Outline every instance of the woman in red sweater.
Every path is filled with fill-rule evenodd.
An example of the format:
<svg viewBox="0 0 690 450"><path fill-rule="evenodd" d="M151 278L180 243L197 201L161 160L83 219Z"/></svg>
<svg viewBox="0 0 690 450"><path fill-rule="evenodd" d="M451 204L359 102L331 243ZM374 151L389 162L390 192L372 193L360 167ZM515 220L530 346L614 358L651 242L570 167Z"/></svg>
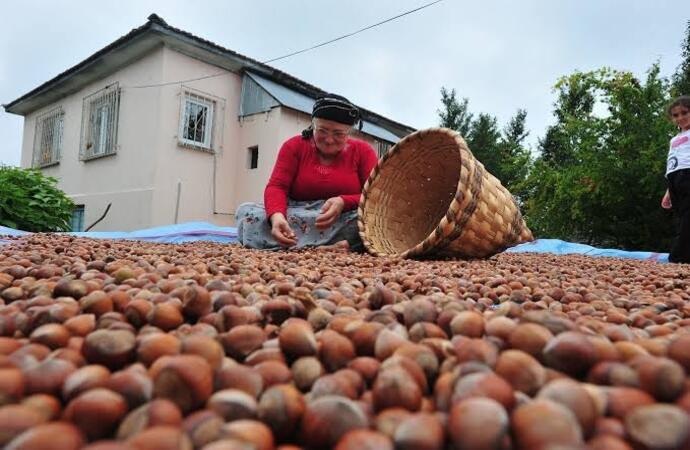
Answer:
<svg viewBox="0 0 690 450"><path fill-rule="evenodd" d="M357 209L363 185L378 160L374 151L367 142L349 137L353 128L360 120L359 110L344 97L330 94L317 98L312 111L312 125L300 135L288 139L281 147L271 176L264 192L264 205L249 203L241 204L237 213L238 234L241 244L252 248L273 249L330 245L357 250L362 247L357 228Z"/></svg>

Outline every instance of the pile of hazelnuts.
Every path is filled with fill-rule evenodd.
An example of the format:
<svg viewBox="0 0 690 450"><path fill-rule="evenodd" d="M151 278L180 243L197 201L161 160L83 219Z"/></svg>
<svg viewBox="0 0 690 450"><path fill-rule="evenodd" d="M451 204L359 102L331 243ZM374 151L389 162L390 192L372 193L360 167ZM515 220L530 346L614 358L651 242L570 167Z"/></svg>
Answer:
<svg viewBox="0 0 690 450"><path fill-rule="evenodd" d="M406 260L324 249L271 252L245 249L237 245L203 242L168 244L87 239L63 235L35 234L0 245L0 447L12 450L37 449L142 450L165 449L241 450L349 449L607 449L690 449L690 269L684 265L573 255L501 254L485 260Z"/></svg>

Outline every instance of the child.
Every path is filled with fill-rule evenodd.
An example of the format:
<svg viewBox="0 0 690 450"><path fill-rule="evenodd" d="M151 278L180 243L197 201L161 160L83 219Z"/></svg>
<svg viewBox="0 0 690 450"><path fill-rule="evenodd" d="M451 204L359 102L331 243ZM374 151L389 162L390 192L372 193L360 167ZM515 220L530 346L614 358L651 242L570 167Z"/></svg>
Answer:
<svg viewBox="0 0 690 450"><path fill-rule="evenodd" d="M666 176L668 184L668 188L661 202L661 206L666 209L672 208L679 219L678 235L669 255L669 261L679 263L690 263L690 96L684 95L672 102L668 109L668 113L672 121L679 128L680 133L671 139L667 162Z"/></svg>

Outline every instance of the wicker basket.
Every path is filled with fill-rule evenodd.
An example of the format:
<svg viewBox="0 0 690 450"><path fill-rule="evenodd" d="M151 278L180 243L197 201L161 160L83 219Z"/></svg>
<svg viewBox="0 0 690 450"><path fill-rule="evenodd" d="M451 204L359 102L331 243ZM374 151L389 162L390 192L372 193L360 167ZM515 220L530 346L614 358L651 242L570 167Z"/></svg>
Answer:
<svg viewBox="0 0 690 450"><path fill-rule="evenodd" d="M410 134L389 150L372 172L364 187L358 211L358 223L360 235L368 251L375 255L395 255L403 257L424 256L487 257L516 244L533 240L532 234L525 224L514 199L508 190L475 159L463 139L457 132L443 128L431 128Z"/></svg>

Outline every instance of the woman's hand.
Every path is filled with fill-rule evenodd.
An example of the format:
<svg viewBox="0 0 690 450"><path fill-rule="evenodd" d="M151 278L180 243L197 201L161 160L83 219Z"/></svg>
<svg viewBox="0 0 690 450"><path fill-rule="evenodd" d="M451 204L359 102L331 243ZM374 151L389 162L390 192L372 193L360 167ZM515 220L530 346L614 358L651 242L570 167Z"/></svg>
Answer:
<svg viewBox="0 0 690 450"><path fill-rule="evenodd" d="M336 221L343 210L345 205L344 200L340 197L333 197L326 200L320 211L322 213L317 218L315 224L317 229L325 229L331 226Z"/></svg>
<svg viewBox="0 0 690 450"><path fill-rule="evenodd" d="M271 216L270 221L272 226L271 230L271 234L279 244L285 247L291 247L297 244L296 235L289 225L285 216L281 213L275 213Z"/></svg>
<svg viewBox="0 0 690 450"><path fill-rule="evenodd" d="M669 191L667 190L664 195L662 199L661 204L662 208L666 209L670 209L672 206L670 195Z"/></svg>

